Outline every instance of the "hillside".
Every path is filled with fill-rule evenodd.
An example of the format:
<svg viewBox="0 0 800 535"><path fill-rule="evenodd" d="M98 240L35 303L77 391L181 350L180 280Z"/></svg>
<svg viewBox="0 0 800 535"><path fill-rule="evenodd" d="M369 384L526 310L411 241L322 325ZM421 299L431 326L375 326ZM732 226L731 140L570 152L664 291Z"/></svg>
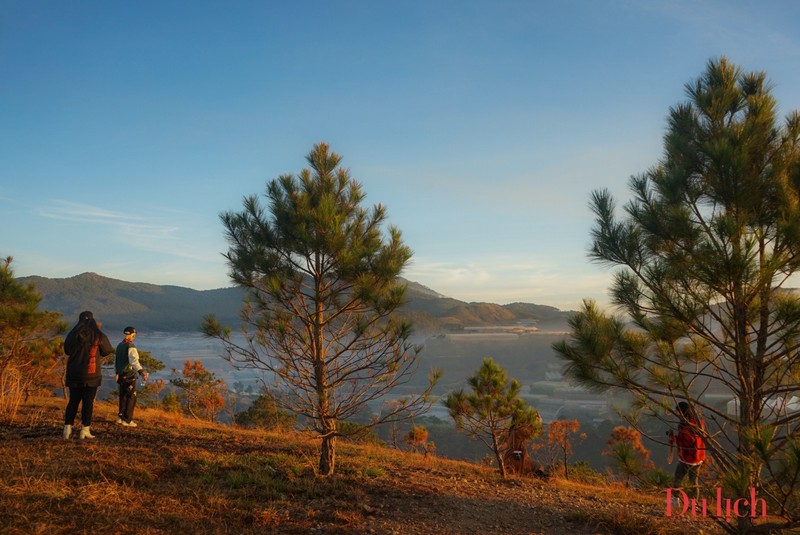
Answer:
<svg viewBox="0 0 800 535"><path fill-rule="evenodd" d="M140 427L131 429L114 426L115 406L104 401L97 404L93 441L62 440L60 434L64 400L50 398L26 406L13 425L0 425L0 525L4 534L51 533L222 533L453 534L577 534L608 533L655 534L714 533L713 524L688 517L664 518L663 497L614 488L586 486L563 481L522 478L499 480L491 468L370 446L340 443L336 475L323 479L315 478L316 443L300 434L277 434L244 430L187 420L159 411L143 409L137 412Z"/></svg>
<svg viewBox="0 0 800 535"><path fill-rule="evenodd" d="M92 310L99 321L103 322L107 331L117 331L131 323L141 330L152 330L172 332L198 330L204 316L213 312L226 324L236 323L243 296L241 289L233 288L201 291L175 286L162 286L145 283L135 283L112 279L92 273L85 273L71 278L56 279L34 276L19 279L25 282L32 282L43 298L39 309L61 312L68 324L73 325L82 310Z"/></svg>
<svg viewBox="0 0 800 535"><path fill-rule="evenodd" d="M92 310L97 318L106 325L107 330L120 330L130 323L141 330L181 332L198 330L204 315L215 314L224 325L236 325L244 294L241 288L234 287L201 291L175 286L162 286L145 283L128 282L109 278L93 273L86 273L69 278L55 279L36 276L25 277L20 280L33 283L44 299L39 308L63 313L66 323L71 324L82 310ZM503 306L489 303L469 303L446 297L416 282L408 281L407 301L402 312L413 321L418 333L433 333L443 331L458 331L471 326L512 325L521 322L528 323L537 322L548 328L563 329L570 313L542 305L518 303Z"/></svg>

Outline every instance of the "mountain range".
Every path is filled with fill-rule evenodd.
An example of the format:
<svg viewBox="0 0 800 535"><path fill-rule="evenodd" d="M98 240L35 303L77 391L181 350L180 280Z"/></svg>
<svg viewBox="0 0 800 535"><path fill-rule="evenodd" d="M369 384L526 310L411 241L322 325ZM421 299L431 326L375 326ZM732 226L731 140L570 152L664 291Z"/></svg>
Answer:
<svg viewBox="0 0 800 535"><path fill-rule="evenodd" d="M123 281L102 276L95 273L84 273L70 278L22 277L19 281L32 283L42 296L39 309L60 312L66 324L73 324L82 310L91 310L107 331L119 330L130 324L141 330L172 332L198 331L204 315L214 314L223 325L236 325L244 294L243 288L232 287L209 290L197 290L176 286ZM456 332L472 327L511 326L515 325L540 326L548 330L565 328L567 318L572 314L550 306L527 303L514 303L503 305L488 303L466 302L445 296L417 282L405 281L408 287L407 302L400 312L413 321L417 333Z"/></svg>

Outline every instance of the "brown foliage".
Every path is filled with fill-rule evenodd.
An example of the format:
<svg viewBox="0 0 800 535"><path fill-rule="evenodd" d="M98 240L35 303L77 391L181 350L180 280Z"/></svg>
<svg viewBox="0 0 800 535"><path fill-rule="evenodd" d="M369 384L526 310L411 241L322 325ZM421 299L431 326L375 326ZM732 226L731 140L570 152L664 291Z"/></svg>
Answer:
<svg viewBox="0 0 800 535"><path fill-rule="evenodd" d="M650 457L650 451L645 448L641 441L642 436L639 431L631 427L618 426L613 429L607 445L607 449L603 450L602 454L610 457L615 468L624 477L626 485L630 485L630 479L635 478L641 480L644 473L655 466Z"/></svg>
<svg viewBox="0 0 800 535"><path fill-rule="evenodd" d="M578 434L580 428L580 424L578 420L556 420L547 425L547 433L543 443L542 441L534 447L537 449L543 449L547 458L547 463L552 473L555 469L557 464L561 462L564 472L564 478L569 479L569 467L568 462L573 452L573 445L576 440L583 440L588 436L584 433Z"/></svg>
<svg viewBox="0 0 800 535"><path fill-rule="evenodd" d="M186 360L180 376L173 368L173 377L169 382L181 390L178 396L185 411L193 417L210 421L216 421L217 416L225 406L225 397L226 385L224 380L216 378L214 374L206 369L199 360Z"/></svg>

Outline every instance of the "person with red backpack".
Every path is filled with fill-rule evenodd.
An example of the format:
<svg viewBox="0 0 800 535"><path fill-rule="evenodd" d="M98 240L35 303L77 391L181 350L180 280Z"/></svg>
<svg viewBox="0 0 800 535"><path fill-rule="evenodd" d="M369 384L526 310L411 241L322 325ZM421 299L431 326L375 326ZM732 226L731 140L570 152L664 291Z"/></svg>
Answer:
<svg viewBox="0 0 800 535"><path fill-rule="evenodd" d="M693 407L685 401L681 401L677 407L680 420L677 434L670 431L669 435L670 447L677 446L678 454L678 462L675 472L672 487L677 488L688 474L689 483L699 492L699 475L700 469L706 457L706 449L703 437L705 430L705 422L698 417Z"/></svg>
<svg viewBox="0 0 800 535"><path fill-rule="evenodd" d="M66 370L66 385L69 390L69 399L65 412L63 438L68 440L71 436L74 420L77 414L78 406L82 405L81 413L82 427L80 433L80 439L90 439L94 438L90 430L93 412L93 405L96 394L102 380L101 371L102 358L107 356L115 351L108 338L101 330L91 311L85 311L80 314L78 323L68 334L64 342L64 352L68 356Z"/></svg>

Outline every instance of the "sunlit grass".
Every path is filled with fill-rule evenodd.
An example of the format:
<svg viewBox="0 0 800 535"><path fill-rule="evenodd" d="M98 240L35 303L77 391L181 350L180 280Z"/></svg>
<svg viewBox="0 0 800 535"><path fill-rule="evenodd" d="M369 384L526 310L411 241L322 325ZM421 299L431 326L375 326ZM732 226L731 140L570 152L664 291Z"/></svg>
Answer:
<svg viewBox="0 0 800 535"><path fill-rule="evenodd" d="M48 399L22 409L15 426L0 428L0 525L4 533L253 533L366 532L372 521L388 522L397 530L417 520L414 508L424 507L435 497L442 497L451 509L485 507L487 519L495 513L493 504L510 496L519 501L519 510L537 517L529 499L546 489L584 497L582 507L571 508L568 520L590 525L609 525L613 520L621 533L673 533L668 531L650 531L641 515L605 514L592 506L595 500L640 504L657 503L658 496L638 494L615 485L601 487L555 479L547 482L526 478L501 479L491 467L343 441L338 442L336 475L317 477L319 442L309 435L297 432L270 433L257 430L244 430L183 418L177 414L151 409L137 410L138 429L115 426L116 408L113 403L98 403L93 431L98 438L92 441L63 440L60 435L64 401ZM475 527L469 524L452 533L472 533ZM654 518L652 529L661 529L660 518ZM396 504L383 511L383 502Z"/></svg>

